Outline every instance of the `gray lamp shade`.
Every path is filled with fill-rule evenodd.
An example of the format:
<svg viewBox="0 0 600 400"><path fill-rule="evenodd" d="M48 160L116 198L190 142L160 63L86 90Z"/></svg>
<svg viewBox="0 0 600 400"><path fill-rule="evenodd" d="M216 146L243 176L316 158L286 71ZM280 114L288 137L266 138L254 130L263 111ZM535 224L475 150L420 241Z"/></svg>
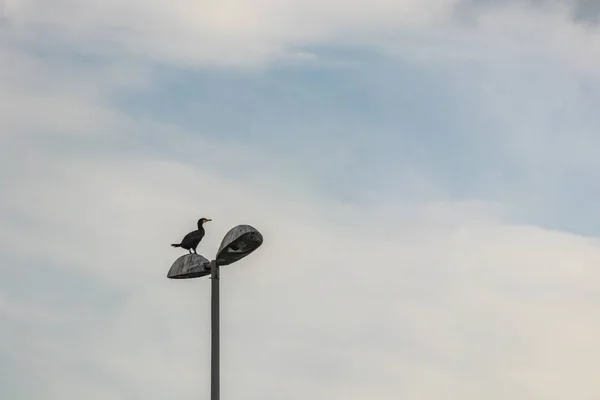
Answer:
<svg viewBox="0 0 600 400"><path fill-rule="evenodd" d="M174 262L167 275L168 278L175 279L186 279L200 277L211 274L211 268L210 261L204 257L198 254L187 254L180 257Z"/></svg>
<svg viewBox="0 0 600 400"><path fill-rule="evenodd" d="M263 242L263 238L261 233L251 226L247 225L238 225L230 230L225 236L218 251L216 259L219 265L228 265L241 259L248 255L258 248Z"/></svg>

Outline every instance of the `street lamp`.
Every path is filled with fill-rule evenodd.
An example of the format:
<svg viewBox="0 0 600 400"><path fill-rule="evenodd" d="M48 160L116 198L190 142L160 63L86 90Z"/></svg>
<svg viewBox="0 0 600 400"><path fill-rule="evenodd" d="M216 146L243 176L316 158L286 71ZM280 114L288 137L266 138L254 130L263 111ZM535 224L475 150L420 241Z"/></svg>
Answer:
<svg viewBox="0 0 600 400"><path fill-rule="evenodd" d="M219 400L220 395L219 386L219 372L220 368L219 345L219 267L231 264L247 256L259 247L263 242L262 234L252 226L246 225L238 225L230 230L223 239L216 256L215 260L211 261L196 253L183 255L175 261L168 272L167 277L173 279L187 279L201 277L211 274L211 288L211 400Z"/></svg>

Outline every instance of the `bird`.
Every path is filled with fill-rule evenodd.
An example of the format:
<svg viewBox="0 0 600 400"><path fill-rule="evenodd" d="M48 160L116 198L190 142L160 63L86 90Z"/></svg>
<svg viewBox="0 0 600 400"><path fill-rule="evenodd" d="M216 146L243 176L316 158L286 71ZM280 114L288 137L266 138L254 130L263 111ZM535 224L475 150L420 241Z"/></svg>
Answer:
<svg viewBox="0 0 600 400"><path fill-rule="evenodd" d="M197 221L198 229L189 233L183 238L179 244L171 244L172 247L180 247L188 250L191 255L192 251L196 254L196 249L205 234L205 230L203 224L209 221L213 221L210 219L202 218Z"/></svg>

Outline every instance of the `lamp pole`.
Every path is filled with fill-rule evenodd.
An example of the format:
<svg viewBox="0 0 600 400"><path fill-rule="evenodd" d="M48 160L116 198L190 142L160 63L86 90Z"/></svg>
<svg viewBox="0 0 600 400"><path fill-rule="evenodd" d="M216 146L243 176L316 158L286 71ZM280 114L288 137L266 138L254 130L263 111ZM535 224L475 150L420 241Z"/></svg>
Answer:
<svg viewBox="0 0 600 400"><path fill-rule="evenodd" d="M250 225L238 225L230 230L225 236L219 248L215 260L211 261L196 253L183 255L175 261L166 276L171 279L186 279L202 277L210 274L211 280L211 395L210 400L220 400L220 343L219 320L219 267L229 265L245 257L262 245L263 241L262 234Z"/></svg>
<svg viewBox="0 0 600 400"><path fill-rule="evenodd" d="M219 311L219 266L216 259L211 262L211 400L219 400L220 396L220 354Z"/></svg>

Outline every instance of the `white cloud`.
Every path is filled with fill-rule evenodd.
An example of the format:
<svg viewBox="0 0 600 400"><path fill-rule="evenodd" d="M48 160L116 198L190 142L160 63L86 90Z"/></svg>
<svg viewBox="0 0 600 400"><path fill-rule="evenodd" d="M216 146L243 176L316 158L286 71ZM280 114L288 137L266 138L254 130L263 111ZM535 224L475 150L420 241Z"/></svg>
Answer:
<svg viewBox="0 0 600 400"><path fill-rule="evenodd" d="M190 169L176 163L139 158L132 160L52 160L53 167L27 180L8 202L15 215L26 215L39 225L19 233L14 227L3 228L2 254L40 264L49 259L70 271L79 271L126 295L120 304L94 321L93 315L73 314L71 320L61 322L61 336L41 337L50 322L38 318L28 322L36 333L22 340L24 347L34 343L37 358L56 365L46 379L58 378L45 399L76 396L79 384L112 398L162 398L169 393L191 399L206 391L208 351L208 281L168 281L164 275L178 252L167 245L192 226L195 218L203 212L214 218L201 252L216 248L225 230L237 223L249 222L265 233L265 246L246 260L223 270L223 396L307 398L317 392L336 398L360 398L369 392L380 398L440 396L476 398L492 390L491 398L560 397L571 393L590 399L596 396L594 334L600 328L594 295L600 251L599 241L525 226L512 226L485 211L478 217L459 204L388 209L386 215L336 210L347 222L339 227L324 215L336 205L291 197L274 186L257 192L252 183L223 181L218 175ZM26 239L39 241L35 249L21 245Z"/></svg>
<svg viewBox="0 0 600 400"><path fill-rule="evenodd" d="M399 1L377 0L366 7L362 2L274 1L243 2L231 0L213 4L183 0L166 3L162 0L144 1L95 1L83 3L63 0L49 4L36 0L13 0L6 9L9 29L19 40L27 43L44 41L52 45L59 41L85 53L110 55L126 59L154 60L190 66L212 65L238 67L250 67L281 60L306 60L308 46L330 43L365 45L394 49L404 56L415 52L422 57L471 57L501 59L537 55L548 56L595 74L598 69L598 27L577 23L571 14L574 5L548 1L542 8L539 4L508 3L494 7L474 8L474 22L466 33L459 19L455 19L457 10L470 7L457 0L433 1Z"/></svg>
<svg viewBox="0 0 600 400"><path fill-rule="evenodd" d="M378 0L366 7L361 2L269 1L241 2L232 0L213 3L180 0L167 3L161 0L149 1L96 1L83 4L65 0L48 4L34 0L26 1L22 0L11 3L8 13L12 26L25 38L29 37L27 31L51 33L50 40L56 35L88 51L106 51L129 56L148 57L164 61L195 65L209 64L226 65L249 65L292 56L296 47L333 40L341 40L396 30L400 27L428 24L448 14L454 1L398 1Z"/></svg>
<svg viewBox="0 0 600 400"><path fill-rule="evenodd" d="M126 119L123 114L106 103L115 90L141 90L149 85L144 68L132 63L115 62L108 65L82 65L57 56L41 54L11 40L14 35L10 34L0 42L0 101L4 105L0 110L2 121L1 136L24 137L32 134L68 136L114 135L116 130L122 131L127 128Z"/></svg>

